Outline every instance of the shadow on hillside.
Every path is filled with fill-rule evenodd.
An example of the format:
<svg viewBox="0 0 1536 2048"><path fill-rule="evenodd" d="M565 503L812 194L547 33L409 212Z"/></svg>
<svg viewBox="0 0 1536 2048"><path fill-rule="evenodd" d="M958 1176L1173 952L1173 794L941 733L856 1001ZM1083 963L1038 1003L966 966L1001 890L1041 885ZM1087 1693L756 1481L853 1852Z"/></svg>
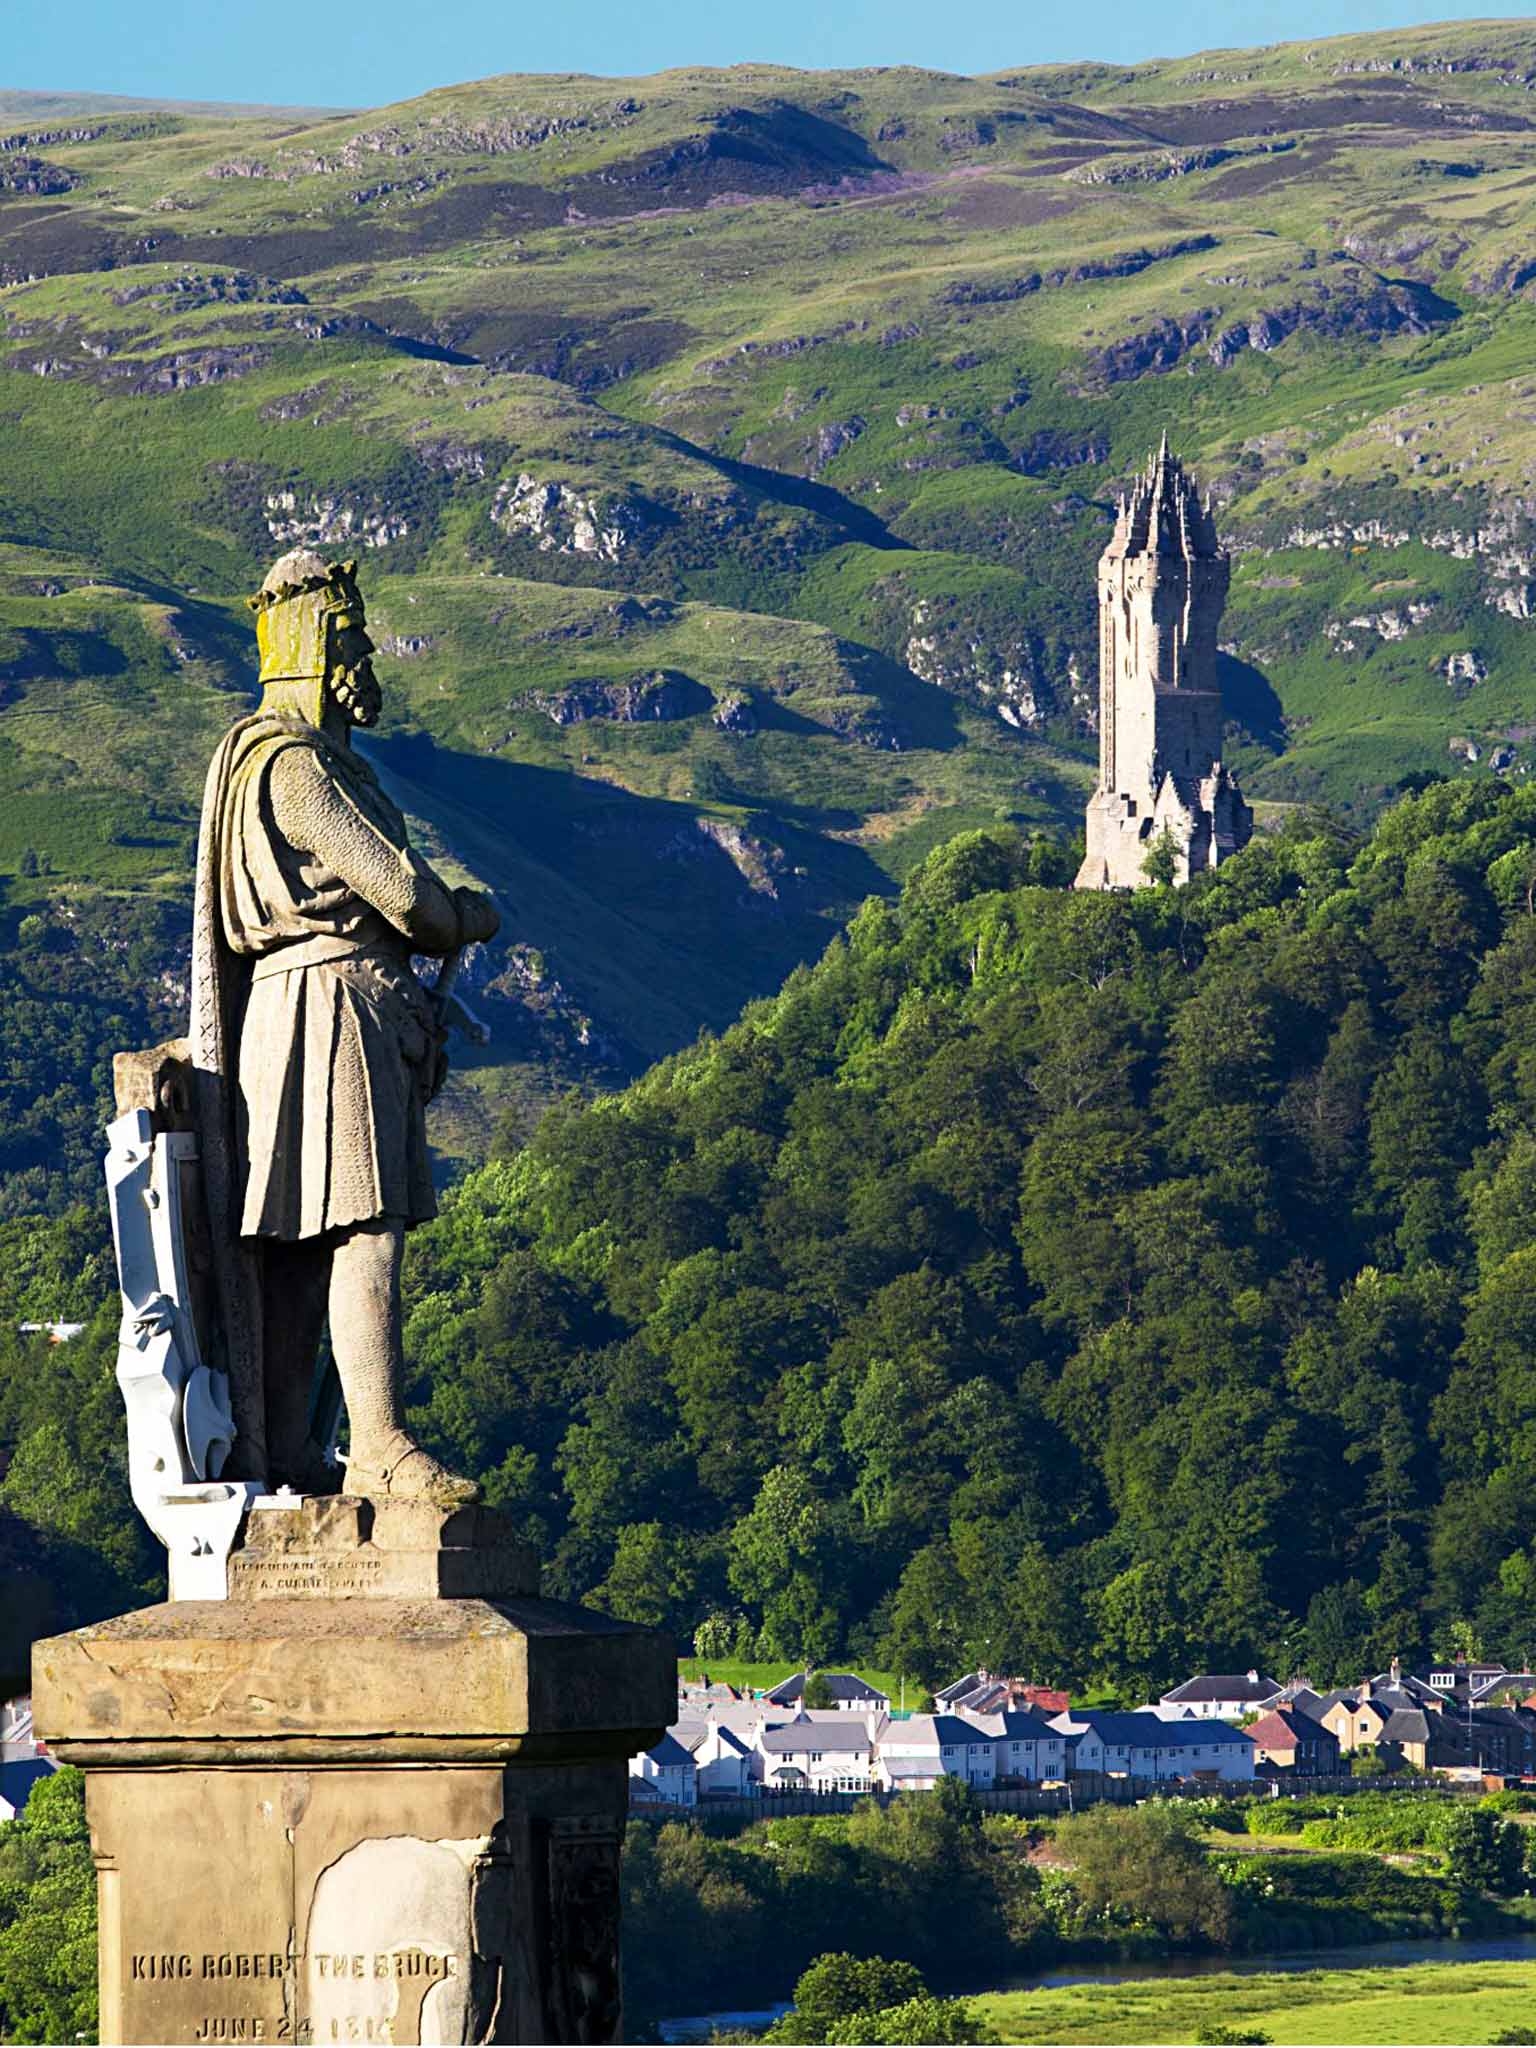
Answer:
<svg viewBox="0 0 1536 2048"><path fill-rule="evenodd" d="M896 537L873 512L832 487L776 470L729 458L668 430L658 430L658 437L677 452L709 468L732 483L816 515L839 527L851 540L886 551L910 551L910 544Z"/></svg>
<svg viewBox="0 0 1536 2048"><path fill-rule="evenodd" d="M1277 754L1284 751L1286 739L1281 701L1267 677L1258 667L1235 656L1222 653L1217 658L1218 678L1224 709L1228 717L1241 727L1245 736L1255 744Z"/></svg>
<svg viewBox="0 0 1536 2048"><path fill-rule="evenodd" d="M448 848L495 887L506 916L502 939L536 947L573 997L643 1062L690 1042L702 1027L724 1028L750 999L776 991L793 967L817 957L845 918L870 893L890 894L890 880L862 848L805 832L782 807L761 806L744 818L722 820L689 804L637 795L595 778L441 747L427 733L404 733L367 741L365 751L405 807L429 818Z"/></svg>

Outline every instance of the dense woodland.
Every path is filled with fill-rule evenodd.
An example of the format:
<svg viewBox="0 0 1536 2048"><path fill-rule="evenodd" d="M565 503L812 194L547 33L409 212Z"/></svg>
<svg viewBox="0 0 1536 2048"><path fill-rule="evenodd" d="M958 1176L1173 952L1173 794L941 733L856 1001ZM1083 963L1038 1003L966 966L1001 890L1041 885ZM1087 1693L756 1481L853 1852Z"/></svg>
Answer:
<svg viewBox="0 0 1536 2048"><path fill-rule="evenodd" d="M1400 801L1364 840L1303 816L1187 889L1074 895L1063 850L1000 828L951 840L917 871L898 904L872 900L814 969L620 1095L551 1112L531 1141L467 1177L410 1246L408 1347L417 1420L542 1546L549 1590L726 1647L795 1659L865 1658L931 1682L978 1660L1045 1680L1143 1690L1200 1667L1307 1669L1318 1682L1458 1642L1524 1660L1536 1645L1536 1553L1529 1540L1536 1420L1536 788L1440 781ZM129 1520L112 1383L110 1309L80 1341L57 1349L0 1336L0 1441L13 1448L0 1540L63 1557L77 1609L143 1585L153 1565ZM19 1274L84 1271L93 1226L69 1218L9 1226L8 1306Z"/></svg>

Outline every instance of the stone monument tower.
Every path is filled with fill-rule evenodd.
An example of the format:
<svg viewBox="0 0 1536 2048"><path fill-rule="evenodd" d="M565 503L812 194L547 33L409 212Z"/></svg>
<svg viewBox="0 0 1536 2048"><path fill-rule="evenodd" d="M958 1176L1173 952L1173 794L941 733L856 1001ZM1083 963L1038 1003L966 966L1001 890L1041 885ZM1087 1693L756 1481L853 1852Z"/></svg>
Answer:
<svg viewBox="0 0 1536 2048"><path fill-rule="evenodd" d="M1165 841L1173 854L1173 879L1182 883L1246 845L1252 829L1252 814L1222 758L1223 712L1216 671L1217 633L1229 582L1230 559L1219 543L1209 502L1203 503L1164 436L1161 447L1119 507L1115 531L1099 565L1100 641L1100 772L1086 816L1086 854L1075 885L1080 888L1135 888L1151 880L1143 866L1154 847Z"/></svg>

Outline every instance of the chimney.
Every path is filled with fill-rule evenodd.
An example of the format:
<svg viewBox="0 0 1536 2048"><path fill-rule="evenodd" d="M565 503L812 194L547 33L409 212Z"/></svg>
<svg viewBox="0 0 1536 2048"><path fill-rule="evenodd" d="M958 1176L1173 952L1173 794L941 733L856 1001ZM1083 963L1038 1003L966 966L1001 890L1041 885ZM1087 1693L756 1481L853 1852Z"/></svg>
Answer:
<svg viewBox="0 0 1536 2048"><path fill-rule="evenodd" d="M1401 1677L1401 1665L1400 1658L1393 1656L1390 1665L1390 1675L1392 1684L1395 1688L1400 1685Z"/></svg>

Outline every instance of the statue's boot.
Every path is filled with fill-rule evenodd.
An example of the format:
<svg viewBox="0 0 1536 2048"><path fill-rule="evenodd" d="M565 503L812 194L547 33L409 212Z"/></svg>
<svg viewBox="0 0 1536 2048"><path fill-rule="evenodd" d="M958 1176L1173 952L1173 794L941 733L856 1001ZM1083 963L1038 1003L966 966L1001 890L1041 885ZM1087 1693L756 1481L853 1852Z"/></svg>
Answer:
<svg viewBox="0 0 1536 2048"><path fill-rule="evenodd" d="M470 1505L481 1498L477 1483L457 1475L421 1447L405 1430L397 1430L375 1441L364 1440L345 1460L345 1491L374 1500L391 1499L421 1500L444 1508Z"/></svg>

